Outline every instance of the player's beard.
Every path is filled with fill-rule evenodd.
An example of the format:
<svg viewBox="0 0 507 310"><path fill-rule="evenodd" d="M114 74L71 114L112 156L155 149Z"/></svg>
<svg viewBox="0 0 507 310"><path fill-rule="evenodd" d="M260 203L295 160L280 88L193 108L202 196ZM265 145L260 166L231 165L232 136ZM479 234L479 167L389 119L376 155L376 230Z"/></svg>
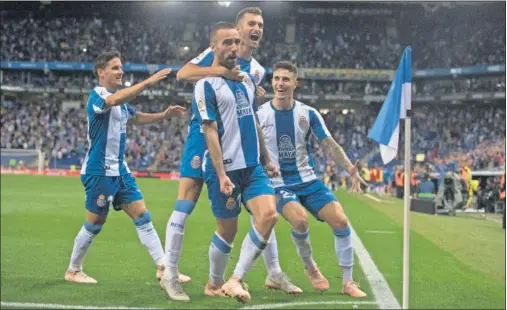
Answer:
<svg viewBox="0 0 507 310"><path fill-rule="evenodd" d="M237 62L237 58L235 57L229 56L225 56L221 64L223 66L231 70L236 66Z"/></svg>

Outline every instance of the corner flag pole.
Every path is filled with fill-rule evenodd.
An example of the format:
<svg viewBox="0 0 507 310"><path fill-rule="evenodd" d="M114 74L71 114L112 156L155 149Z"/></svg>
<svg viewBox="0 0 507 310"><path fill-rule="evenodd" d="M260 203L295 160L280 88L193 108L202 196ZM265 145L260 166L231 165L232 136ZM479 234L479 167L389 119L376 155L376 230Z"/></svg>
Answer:
<svg viewBox="0 0 507 310"><path fill-rule="evenodd" d="M403 292L402 309L408 309L409 295L409 270L410 236L410 192L411 170L410 162L411 156L411 110L406 110L407 114L405 120L405 159L404 198L404 220L403 229L404 227L403 236Z"/></svg>
<svg viewBox="0 0 507 310"><path fill-rule="evenodd" d="M409 281L410 219L410 181L411 171L410 167L411 151L411 83L412 78L411 67L411 48L409 45L404 51L390 88L378 115L368 135L368 137L378 142L380 147L380 155L385 166L394 159L398 153L399 143L399 134L401 119L405 119L405 163L404 201L403 268L403 300L402 305L403 309L408 309L409 291Z"/></svg>

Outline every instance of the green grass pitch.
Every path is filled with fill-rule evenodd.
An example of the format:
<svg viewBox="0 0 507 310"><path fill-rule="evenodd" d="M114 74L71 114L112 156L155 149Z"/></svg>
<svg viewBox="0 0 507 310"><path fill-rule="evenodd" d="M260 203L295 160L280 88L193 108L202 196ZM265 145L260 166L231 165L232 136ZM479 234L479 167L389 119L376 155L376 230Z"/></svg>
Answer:
<svg viewBox="0 0 507 310"><path fill-rule="evenodd" d="M193 278L192 282L185 287L192 300L185 304L169 301L164 291L159 289L152 260L139 241L132 221L122 212L111 211L107 222L90 249L84 265L86 272L99 281L98 285L89 286L65 282L63 277L69 261L74 239L84 220L84 192L79 178L2 175L1 184L1 297L3 309L11 302L109 307L206 308L238 308L243 306L232 299L205 297L202 292L208 276L208 248L215 229L215 221L210 210L205 189L187 225L179 269ZM467 217L448 217L411 213L410 308L505 308L505 234L498 222ZM281 217L276 228L281 265L292 281L304 290L304 295L298 297L288 296L276 291L266 291L263 286L267 271L261 257L246 278L253 300L248 306L259 307L263 305L288 303L285 308L331 308L350 309L377 308L370 286L356 259L354 277L370 296L361 303L354 303L354 299L339 295L341 279L335 253L333 236L328 226L310 218L310 232L316 261L331 284L330 290L324 294L314 291L303 273L303 266L290 239L290 226ZM355 230L401 305L402 289L402 227L403 209L402 202L393 198L380 197L384 202L376 202L363 195L355 196L339 190L338 196ZM156 227L163 243L167 220L173 208L177 192L177 182L148 179L137 179ZM249 228L249 220L244 209L240 217L240 225L226 276L230 275L238 258L242 240Z"/></svg>

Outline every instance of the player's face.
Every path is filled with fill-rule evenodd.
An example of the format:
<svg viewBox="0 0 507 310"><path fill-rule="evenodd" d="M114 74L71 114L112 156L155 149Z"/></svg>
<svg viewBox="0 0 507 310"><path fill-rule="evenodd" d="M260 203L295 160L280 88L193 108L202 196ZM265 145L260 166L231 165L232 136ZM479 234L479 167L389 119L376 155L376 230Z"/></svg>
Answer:
<svg viewBox="0 0 507 310"><path fill-rule="evenodd" d="M247 12L240 21L238 25L238 29L240 33L241 39L246 45L252 48L258 48L263 35L264 24L263 19L261 15L252 14Z"/></svg>
<svg viewBox="0 0 507 310"><path fill-rule="evenodd" d="M215 43L212 43L211 47L213 51L217 56L219 60L220 65L224 66L229 69L231 69L235 67L237 63L237 53L240 42L239 32L235 29L222 29L217 31Z"/></svg>
<svg viewBox="0 0 507 310"><path fill-rule="evenodd" d="M99 78L103 81L106 86L118 88L122 85L122 79L123 75L122 64L121 60L118 58L114 58L109 61L104 69L98 69Z"/></svg>
<svg viewBox="0 0 507 310"><path fill-rule="evenodd" d="M293 96L294 90L297 86L297 82L295 74L286 69L277 69L273 74L272 85L275 94L275 98L279 100L283 100L289 98Z"/></svg>

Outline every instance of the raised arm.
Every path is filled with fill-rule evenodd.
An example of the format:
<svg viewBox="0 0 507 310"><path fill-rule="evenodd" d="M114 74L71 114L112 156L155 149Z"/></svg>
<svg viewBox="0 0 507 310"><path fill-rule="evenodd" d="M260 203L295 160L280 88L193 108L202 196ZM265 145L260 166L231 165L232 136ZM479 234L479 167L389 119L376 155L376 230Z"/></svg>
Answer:
<svg viewBox="0 0 507 310"><path fill-rule="evenodd" d="M120 105L133 100L137 96L145 89L150 86L154 85L160 81L166 78L170 73L172 69L164 69L151 76L147 79L130 87L120 90L106 97L104 105L106 109L115 106Z"/></svg>
<svg viewBox="0 0 507 310"><path fill-rule="evenodd" d="M241 81L241 78L239 76L240 71L239 67L230 70L225 67L221 66L213 66L213 60L214 54L210 47L204 51L198 56L194 58L182 67L177 73L177 80L197 81L203 78L208 77L219 77L221 76L228 79Z"/></svg>
<svg viewBox="0 0 507 310"><path fill-rule="evenodd" d="M157 113L150 113L136 112L133 117L128 120L129 124L141 125L154 123L162 120L183 115L186 111L185 107L179 106L169 106L165 111Z"/></svg>

